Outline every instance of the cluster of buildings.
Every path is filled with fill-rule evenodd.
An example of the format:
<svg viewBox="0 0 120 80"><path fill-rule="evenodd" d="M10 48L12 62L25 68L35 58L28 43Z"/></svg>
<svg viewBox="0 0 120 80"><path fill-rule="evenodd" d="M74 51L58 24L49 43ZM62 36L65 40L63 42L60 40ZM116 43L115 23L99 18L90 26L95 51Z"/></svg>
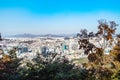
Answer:
<svg viewBox="0 0 120 80"><path fill-rule="evenodd" d="M74 58L79 58L86 57L88 56L84 55L84 50L80 49L82 50L79 50L78 38L70 38L58 37L60 38L56 37L58 38L54 37L45 37L29 38L14 38L2 39L0 34L0 55L4 53L4 54L8 54L10 50L14 49L12 48L17 48L16 55L17 53L17 57L22 58L33 59L38 53L44 56L48 56L47 55L56 53L64 56L67 56L70 60ZM96 40L96 44L94 39L93 38L90 42L96 45L100 42L97 42ZM106 51L106 53L109 52L111 48L109 50L109 47Z"/></svg>
<svg viewBox="0 0 120 80"><path fill-rule="evenodd" d="M17 57L24 58L32 59L32 58L36 57L37 53L42 54L40 55L46 56L50 54L54 54L55 53L63 55L63 56L68 55L69 58L73 57L73 54L79 54L82 52L79 49L78 41L77 38L70 38L58 37L60 38L56 37L58 38L54 37L40 37L36 38L11 38L3 39L1 38L0 45L0 51L1 51L0 53L9 54L9 51L13 49L13 48L17 48L16 55L17 53ZM1 37L1 35L0 36Z"/></svg>

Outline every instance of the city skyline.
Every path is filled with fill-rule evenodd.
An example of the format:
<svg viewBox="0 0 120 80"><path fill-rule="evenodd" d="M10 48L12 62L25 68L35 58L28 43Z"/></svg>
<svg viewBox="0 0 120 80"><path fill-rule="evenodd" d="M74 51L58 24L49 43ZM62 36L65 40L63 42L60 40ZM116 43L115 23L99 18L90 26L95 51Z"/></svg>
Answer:
<svg viewBox="0 0 120 80"><path fill-rule="evenodd" d="M105 19L108 21L114 20L117 24L120 24L120 19L119 21L120 15L120 4L119 6L120 1L119 0L113 1L115 0L94 0L90 1L86 0L82 1L78 0L62 0L58 1L54 0L31 0L27 1L21 0L1 0L0 3L0 25L1 31L0 31L3 35L14 34L30 33L33 34L68 34L77 33L81 30L79 29L86 29L89 31L94 31L94 33L97 29L97 24L98 26L97 20L101 19ZM118 26L117 33L119 33L120 32L120 28Z"/></svg>

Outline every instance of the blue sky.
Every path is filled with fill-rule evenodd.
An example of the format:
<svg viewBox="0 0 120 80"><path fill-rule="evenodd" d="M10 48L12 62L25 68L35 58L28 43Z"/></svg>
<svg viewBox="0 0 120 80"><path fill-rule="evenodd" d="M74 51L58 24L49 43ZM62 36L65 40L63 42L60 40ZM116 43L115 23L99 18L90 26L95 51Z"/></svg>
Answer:
<svg viewBox="0 0 120 80"><path fill-rule="evenodd" d="M39 34L45 34L49 33L54 34L61 34L65 33L67 34L74 33L78 33L80 30L81 29L85 28L89 30L90 31L97 31L97 24L98 26L97 20L102 19L106 19L109 21L113 20L120 24L120 4L119 6L120 0L0 0L0 31L3 35L14 34L28 33ZM116 33L120 32L120 28L118 28Z"/></svg>

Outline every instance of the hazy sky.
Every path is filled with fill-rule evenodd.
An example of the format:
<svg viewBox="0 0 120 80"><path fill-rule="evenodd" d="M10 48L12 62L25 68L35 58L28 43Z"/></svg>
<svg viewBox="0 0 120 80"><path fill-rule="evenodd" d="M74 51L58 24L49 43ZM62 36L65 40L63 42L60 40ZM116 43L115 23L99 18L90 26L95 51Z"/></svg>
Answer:
<svg viewBox="0 0 120 80"><path fill-rule="evenodd" d="M43 34L51 33L53 34L57 34L68 33L66 34L74 33L78 33L80 30L81 29L85 28L91 31L97 31L97 24L98 26L97 20L102 19L106 19L109 21L113 20L120 24L120 0L0 0L0 32L5 35L8 34L19 34L24 33ZM120 28L119 29L118 27L117 32L120 32Z"/></svg>

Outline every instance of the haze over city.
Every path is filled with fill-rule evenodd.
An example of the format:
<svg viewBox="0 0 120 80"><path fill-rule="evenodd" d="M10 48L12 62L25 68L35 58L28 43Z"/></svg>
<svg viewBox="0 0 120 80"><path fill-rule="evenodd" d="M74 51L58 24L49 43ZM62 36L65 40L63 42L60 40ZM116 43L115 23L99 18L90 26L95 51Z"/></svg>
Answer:
<svg viewBox="0 0 120 80"><path fill-rule="evenodd" d="M119 6L120 1L118 0L91 0L93 1L87 0L58 0L25 0L0 0L0 32L4 35L23 34L23 33L40 34L67 34L78 33L80 30L85 28L90 31L96 31L97 29L98 22L96 22L100 19L105 19L108 21L114 21L119 24L120 24L120 19L119 21L120 15L120 4ZM120 28L118 26L117 33L120 32Z"/></svg>

